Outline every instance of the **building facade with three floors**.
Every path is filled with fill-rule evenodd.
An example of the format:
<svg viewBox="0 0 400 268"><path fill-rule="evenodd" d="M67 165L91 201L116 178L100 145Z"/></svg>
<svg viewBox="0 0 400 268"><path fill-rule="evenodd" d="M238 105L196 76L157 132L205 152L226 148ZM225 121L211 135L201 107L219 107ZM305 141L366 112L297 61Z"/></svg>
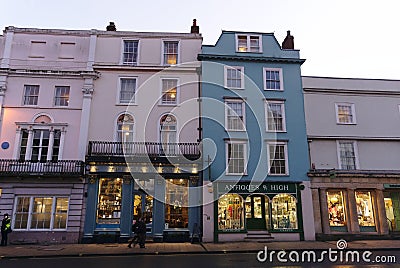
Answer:
<svg viewBox="0 0 400 268"><path fill-rule="evenodd" d="M314 224L311 218L311 193L307 173L309 168L300 66L305 61L299 57L299 51L294 49L293 38L289 32L281 47L272 33L260 33L223 31L215 45L203 45L199 58L202 62L201 92L202 100L201 110L203 137L203 160L205 168L203 172L204 186L203 228L205 241L240 241L249 239L310 240L314 240Z"/></svg>
<svg viewBox="0 0 400 268"><path fill-rule="evenodd" d="M87 94L93 87L93 82L98 76L93 70L90 63L91 47L91 31L79 31L17 28L11 26L5 28L4 33L0 38L0 86L1 90L0 99L1 115L0 120L0 211L11 215L13 232L11 239L15 242L58 242L75 243L79 241L83 226L82 217L85 211L84 188L84 153L80 153L79 146L86 146L85 134L88 130L88 117L90 112L84 105Z"/></svg>
<svg viewBox="0 0 400 268"><path fill-rule="evenodd" d="M400 188L400 170L399 166L400 154L400 81L392 80L317 77L303 77L307 131L312 167L309 174L311 180L316 233L317 239L330 239L347 237L348 239L363 238L378 238L388 237L400 231L400 204L399 200Z"/></svg>

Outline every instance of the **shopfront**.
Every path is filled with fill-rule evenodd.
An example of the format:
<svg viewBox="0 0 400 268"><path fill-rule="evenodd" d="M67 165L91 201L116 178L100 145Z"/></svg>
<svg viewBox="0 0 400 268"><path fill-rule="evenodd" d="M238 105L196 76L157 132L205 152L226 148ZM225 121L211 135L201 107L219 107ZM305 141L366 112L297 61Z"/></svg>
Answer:
<svg viewBox="0 0 400 268"><path fill-rule="evenodd" d="M376 177L372 177L368 174L350 174L343 172L336 171L335 174L319 173L317 171L310 173L314 208L314 215L316 230L316 238L320 240L343 238L352 239L366 239L379 237L388 238L400 231L400 184L395 184L398 179L397 174L386 174L386 178ZM318 178L313 176L319 174Z"/></svg>
<svg viewBox="0 0 400 268"><path fill-rule="evenodd" d="M195 201L198 205L201 197L196 186L199 182L197 173L190 173L179 171L175 172L161 173L150 172L150 169L141 169L142 173L136 172L129 173L126 165L121 164L112 168L102 167L98 165L91 167L92 172L88 176L86 217L83 242L87 243L98 242L124 242L131 236L131 225L140 218L144 218L147 228L147 236L159 241L163 240L164 230L177 229L185 229L189 235L194 225L200 221L200 206L192 206ZM162 171L172 171L175 169L165 166ZM104 170L116 171L118 172L104 172Z"/></svg>
<svg viewBox="0 0 400 268"><path fill-rule="evenodd" d="M303 188L297 183L271 182L258 184L254 183L246 183L242 182L236 183L221 182L215 184L216 189L215 216L215 231L216 240L229 240L229 234L237 237L241 233L244 239L249 232L257 232L261 231L268 236L278 237L289 233L295 239L300 239L303 231L302 227L301 204L300 188Z"/></svg>

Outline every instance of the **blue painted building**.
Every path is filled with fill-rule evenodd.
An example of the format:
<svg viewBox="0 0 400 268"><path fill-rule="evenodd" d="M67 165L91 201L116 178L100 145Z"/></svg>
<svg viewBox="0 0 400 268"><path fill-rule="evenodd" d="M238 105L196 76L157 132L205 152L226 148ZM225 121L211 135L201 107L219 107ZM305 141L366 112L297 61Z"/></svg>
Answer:
<svg viewBox="0 0 400 268"><path fill-rule="evenodd" d="M256 33L224 31L215 45L202 45L202 52L198 58L202 63L202 85L201 89L202 103L201 109L202 121L203 156L205 167L203 174L204 183L203 232L205 241L238 241L248 239L305 240L315 240L311 194L307 172L309 168L309 162L300 66L305 62L300 58L299 51L294 49L293 39L289 31L281 47L272 33Z"/></svg>

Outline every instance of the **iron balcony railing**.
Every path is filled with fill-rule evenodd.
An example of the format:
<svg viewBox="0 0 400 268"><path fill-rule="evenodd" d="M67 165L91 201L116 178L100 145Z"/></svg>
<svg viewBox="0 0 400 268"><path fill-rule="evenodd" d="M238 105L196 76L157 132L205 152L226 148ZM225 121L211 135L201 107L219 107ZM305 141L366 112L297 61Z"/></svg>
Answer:
<svg viewBox="0 0 400 268"><path fill-rule="evenodd" d="M168 143L146 142L119 142L97 141L89 141L88 156L150 156L154 157L163 156L175 156L196 157L200 157L200 150L199 143Z"/></svg>
<svg viewBox="0 0 400 268"><path fill-rule="evenodd" d="M69 160L47 161L43 162L24 160L0 159L0 175L19 175L23 176L28 175L39 175L50 176L54 175L63 176L79 176L84 174L84 162L77 160Z"/></svg>

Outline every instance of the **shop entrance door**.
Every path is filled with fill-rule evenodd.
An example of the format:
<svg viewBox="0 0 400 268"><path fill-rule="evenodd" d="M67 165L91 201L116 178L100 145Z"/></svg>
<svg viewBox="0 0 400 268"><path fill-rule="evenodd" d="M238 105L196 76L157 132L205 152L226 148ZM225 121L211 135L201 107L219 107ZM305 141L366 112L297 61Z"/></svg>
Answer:
<svg viewBox="0 0 400 268"><path fill-rule="evenodd" d="M265 196L261 195L251 195L246 198L245 204L246 210L246 222L247 230L265 230L266 228L266 215Z"/></svg>
<svg viewBox="0 0 400 268"><path fill-rule="evenodd" d="M146 224L147 233L152 234L153 209L153 197L144 193L140 191L134 194L133 215L133 219L137 221L139 218L143 218Z"/></svg>
<svg viewBox="0 0 400 268"><path fill-rule="evenodd" d="M384 200L385 204L386 216L388 220L389 228L390 231L400 232L400 193L398 192L385 192L384 196L385 196Z"/></svg>

